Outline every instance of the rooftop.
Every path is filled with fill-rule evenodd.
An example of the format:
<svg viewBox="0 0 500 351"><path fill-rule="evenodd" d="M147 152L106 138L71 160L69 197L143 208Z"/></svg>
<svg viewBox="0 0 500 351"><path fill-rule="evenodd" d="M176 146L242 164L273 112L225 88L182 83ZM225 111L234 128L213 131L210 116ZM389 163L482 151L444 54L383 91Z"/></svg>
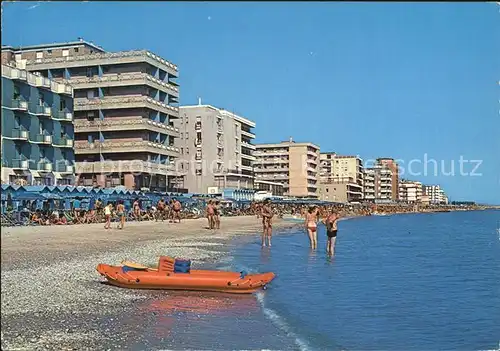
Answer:
<svg viewBox="0 0 500 351"><path fill-rule="evenodd" d="M91 47L96 50L100 52L107 52L103 48L91 42L83 40L83 39L79 37L77 41L64 42L56 43L21 46L21 47L6 46L2 46L2 50L17 51L29 51L45 49L52 49L66 47L82 46L83 45Z"/></svg>
<svg viewBox="0 0 500 351"><path fill-rule="evenodd" d="M180 110L185 109L207 108L219 113L225 116L232 118L253 128L256 126L256 123L248 119L238 115L223 108L219 108L212 105L204 104L200 104L198 105L190 105L180 106L179 108Z"/></svg>

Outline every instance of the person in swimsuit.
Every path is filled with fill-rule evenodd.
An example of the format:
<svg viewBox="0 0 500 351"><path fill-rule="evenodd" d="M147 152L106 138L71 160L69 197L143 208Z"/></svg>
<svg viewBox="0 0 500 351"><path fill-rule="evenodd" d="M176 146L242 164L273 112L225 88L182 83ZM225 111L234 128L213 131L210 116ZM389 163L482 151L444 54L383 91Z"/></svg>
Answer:
<svg viewBox="0 0 500 351"><path fill-rule="evenodd" d="M269 247L271 247L272 229L272 219L274 215L273 211L270 205L270 200L266 199L262 207L261 208L261 213L263 226L262 243L262 247L266 247L266 239L267 237L267 242Z"/></svg>
<svg viewBox="0 0 500 351"><path fill-rule="evenodd" d="M214 211L214 216L215 229L220 229L220 204L218 200L216 202L215 200Z"/></svg>
<svg viewBox="0 0 500 351"><path fill-rule="evenodd" d="M134 217L136 221L141 220L141 212L139 200L137 197L133 203L133 209Z"/></svg>
<svg viewBox="0 0 500 351"><path fill-rule="evenodd" d="M179 224L181 221L181 212L182 206L180 202L175 198L174 197L172 207L173 211L173 215L172 217L174 224L177 217Z"/></svg>
<svg viewBox="0 0 500 351"><path fill-rule="evenodd" d="M306 218L305 223L309 238L311 247L312 249L316 249L317 245L317 226L318 208L315 206L311 206L306 214Z"/></svg>
<svg viewBox="0 0 500 351"><path fill-rule="evenodd" d="M332 211L323 222L324 223L326 227L327 239L327 253L332 256L334 255L335 246L337 233L337 222L339 218L339 217L336 213Z"/></svg>
<svg viewBox="0 0 500 351"><path fill-rule="evenodd" d="M117 206L117 215L119 219L119 223L117 227L117 229L122 229L124 228L125 218L125 207L123 204L123 200L120 200Z"/></svg>
<svg viewBox="0 0 500 351"><path fill-rule="evenodd" d="M213 200L209 200L207 205L206 208L206 214L208 221L208 229L214 229L214 207L212 201Z"/></svg>
<svg viewBox="0 0 500 351"><path fill-rule="evenodd" d="M104 229L111 229L111 216L113 208L113 207L112 203L110 203L106 205L104 209L104 213L106 222L105 221Z"/></svg>

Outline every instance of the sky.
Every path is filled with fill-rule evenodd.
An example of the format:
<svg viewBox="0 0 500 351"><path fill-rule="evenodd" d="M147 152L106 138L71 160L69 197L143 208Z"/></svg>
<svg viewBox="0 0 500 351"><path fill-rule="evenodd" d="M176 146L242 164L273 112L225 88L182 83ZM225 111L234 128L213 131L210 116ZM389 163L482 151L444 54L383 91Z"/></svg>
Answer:
<svg viewBox="0 0 500 351"><path fill-rule="evenodd" d="M110 51L147 49L178 65L182 106L196 104L200 96L203 103L227 109L256 122L256 142L278 142L290 139L313 142L324 151L333 151L343 155L358 155L371 165L376 157L391 157L399 161L403 178L442 185L452 201L467 200L500 204L500 6L496 3L434 3L238 2L226 3L191 2L24 2L2 3L2 45L17 46L69 41L82 37Z"/></svg>

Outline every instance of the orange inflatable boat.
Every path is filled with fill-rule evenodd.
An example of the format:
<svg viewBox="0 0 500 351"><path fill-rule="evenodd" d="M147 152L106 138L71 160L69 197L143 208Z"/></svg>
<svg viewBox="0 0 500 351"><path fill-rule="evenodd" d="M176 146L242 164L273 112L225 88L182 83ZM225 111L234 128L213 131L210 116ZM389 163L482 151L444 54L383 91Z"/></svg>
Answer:
<svg viewBox="0 0 500 351"><path fill-rule="evenodd" d="M180 273L175 259L170 257L162 256L159 260L158 269L148 267L132 262L125 261L119 266L114 266L100 263L97 267L97 271L106 278L109 283L116 286L125 288L146 289L181 290L222 292L242 294L252 293L261 289L265 289L267 284L273 280L276 275L272 272L260 274L246 274L246 272L233 272L202 270L191 270L190 266L184 265Z"/></svg>

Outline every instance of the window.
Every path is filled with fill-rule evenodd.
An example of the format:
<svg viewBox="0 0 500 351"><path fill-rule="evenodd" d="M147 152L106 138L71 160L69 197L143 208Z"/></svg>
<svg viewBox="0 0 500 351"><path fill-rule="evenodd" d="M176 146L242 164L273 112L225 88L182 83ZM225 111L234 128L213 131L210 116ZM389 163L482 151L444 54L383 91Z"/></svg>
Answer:
<svg viewBox="0 0 500 351"><path fill-rule="evenodd" d="M74 48L74 52L77 53L79 52L79 48Z"/></svg>
<svg viewBox="0 0 500 351"><path fill-rule="evenodd" d="M61 97L60 104L60 111L64 111L66 108L66 100L62 98Z"/></svg>
<svg viewBox="0 0 500 351"><path fill-rule="evenodd" d="M50 49L48 50L47 51L48 55L52 55L52 50Z"/></svg>
<svg viewBox="0 0 500 351"><path fill-rule="evenodd" d="M42 106L44 105L44 98L43 93L39 92L39 105Z"/></svg>
<svg viewBox="0 0 500 351"><path fill-rule="evenodd" d="M15 100L19 99L20 95L20 90L18 86L14 86L13 97L14 101Z"/></svg>
<svg viewBox="0 0 500 351"><path fill-rule="evenodd" d="M189 139L189 134L187 131L185 134L185 138L188 139ZM201 133L200 132L200 134L201 134Z"/></svg>
<svg viewBox="0 0 500 351"><path fill-rule="evenodd" d="M184 153L184 148L182 147L181 146L180 151L181 155L185 154Z"/></svg>
<svg viewBox="0 0 500 351"><path fill-rule="evenodd" d="M40 154L40 158L43 159L45 158L45 152L43 148L40 148L39 150Z"/></svg>
<svg viewBox="0 0 500 351"><path fill-rule="evenodd" d="M186 154L189 155L189 148L186 148Z"/></svg>

